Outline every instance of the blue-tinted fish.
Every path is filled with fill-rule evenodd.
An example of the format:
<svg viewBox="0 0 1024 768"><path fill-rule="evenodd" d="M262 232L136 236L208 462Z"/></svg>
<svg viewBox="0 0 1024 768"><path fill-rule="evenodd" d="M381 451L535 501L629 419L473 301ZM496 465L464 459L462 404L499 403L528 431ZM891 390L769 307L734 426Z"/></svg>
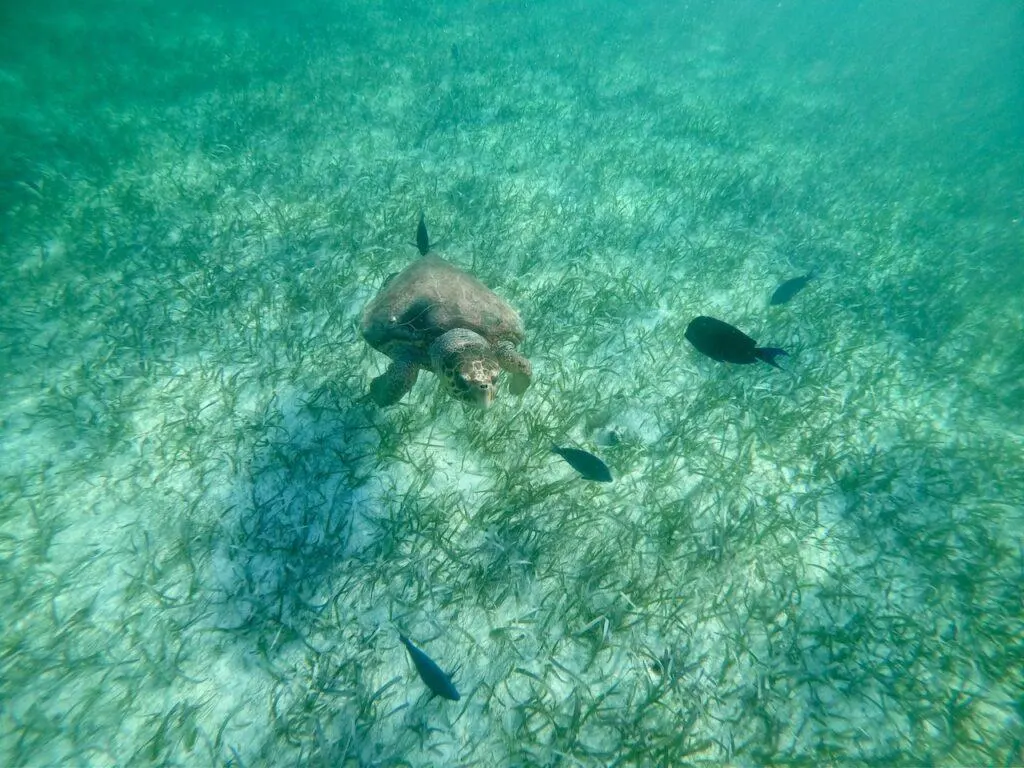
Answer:
<svg viewBox="0 0 1024 768"><path fill-rule="evenodd" d="M408 638L399 633L400 641L404 644L421 678L432 693L446 699L456 701L460 699L460 694L448 675L424 652L411 643Z"/></svg>
<svg viewBox="0 0 1024 768"><path fill-rule="evenodd" d="M584 450L573 448L563 448L556 445L552 445L551 451L561 456L568 463L585 479L600 482L612 482L613 478L607 465L598 457Z"/></svg>
<svg viewBox="0 0 1024 768"><path fill-rule="evenodd" d="M813 271L802 276L789 279L780 284L773 294L770 300L770 305L777 305L786 303L794 297L798 292L802 290L815 275Z"/></svg>
<svg viewBox="0 0 1024 768"><path fill-rule="evenodd" d="M431 246L427 228L425 222L424 214L421 212L417 229L416 238L416 246L421 255L426 255L430 250Z"/></svg>
<svg viewBox="0 0 1024 768"><path fill-rule="evenodd" d="M783 349L756 346L756 341L733 326L720 320L706 316L699 316L690 322L684 334L686 339L701 353L717 361L741 364L751 364L760 360L779 369L775 361L775 357L789 355Z"/></svg>

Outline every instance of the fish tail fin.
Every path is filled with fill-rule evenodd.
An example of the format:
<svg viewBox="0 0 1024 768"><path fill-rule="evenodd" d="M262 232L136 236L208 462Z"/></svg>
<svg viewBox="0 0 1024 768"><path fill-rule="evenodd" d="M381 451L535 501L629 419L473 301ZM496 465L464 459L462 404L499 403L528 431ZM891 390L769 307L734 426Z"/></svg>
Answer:
<svg viewBox="0 0 1024 768"><path fill-rule="evenodd" d="M766 363L776 368L781 368L775 361L775 358L782 356L788 356L788 352L780 348L764 347L755 348L754 352L756 357Z"/></svg>

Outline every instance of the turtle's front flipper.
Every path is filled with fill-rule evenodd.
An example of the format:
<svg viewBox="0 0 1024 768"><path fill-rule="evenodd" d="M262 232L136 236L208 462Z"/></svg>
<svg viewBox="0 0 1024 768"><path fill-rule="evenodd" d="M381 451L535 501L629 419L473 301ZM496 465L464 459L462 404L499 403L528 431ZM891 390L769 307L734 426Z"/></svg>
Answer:
<svg viewBox="0 0 1024 768"><path fill-rule="evenodd" d="M522 395L530 385L532 374L532 366L528 359L521 355L509 341L503 341L493 347L495 355L501 367L510 374L509 391L515 395Z"/></svg>
<svg viewBox="0 0 1024 768"><path fill-rule="evenodd" d="M409 361L394 360L383 374L373 379L370 386L370 394L374 402L381 407L385 407L396 404L413 387L419 372L419 366Z"/></svg>

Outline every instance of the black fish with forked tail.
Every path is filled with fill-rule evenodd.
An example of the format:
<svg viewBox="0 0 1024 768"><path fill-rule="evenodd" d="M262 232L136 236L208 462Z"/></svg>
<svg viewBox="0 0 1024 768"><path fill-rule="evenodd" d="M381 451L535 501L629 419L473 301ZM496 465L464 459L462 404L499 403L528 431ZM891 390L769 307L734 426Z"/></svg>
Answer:
<svg viewBox="0 0 1024 768"><path fill-rule="evenodd" d="M426 227L424 214L421 211L416 234L416 247L421 255L425 255L430 251L431 245L427 227Z"/></svg>
<svg viewBox="0 0 1024 768"><path fill-rule="evenodd" d="M586 451L579 449L552 445L551 450L560 456L585 479L600 482L612 482L613 478L607 465L598 457Z"/></svg>
<svg viewBox="0 0 1024 768"><path fill-rule="evenodd" d="M815 272L811 271L805 275L789 279L780 284L774 292L770 300L770 305L778 305L786 303L791 300L794 296L806 286L809 281L815 277Z"/></svg>
<svg viewBox="0 0 1024 768"><path fill-rule="evenodd" d="M456 701L460 699L460 693L452 682L451 677L447 674L424 652L411 643L407 637L400 633L399 638L406 648L420 677L433 694L449 700Z"/></svg>
<svg viewBox="0 0 1024 768"><path fill-rule="evenodd" d="M786 351L779 348L756 346L756 341L728 323L708 316L699 316L689 323L684 336L699 352L717 361L741 364L753 364L759 360L777 368L781 367L774 361L776 357L789 355Z"/></svg>

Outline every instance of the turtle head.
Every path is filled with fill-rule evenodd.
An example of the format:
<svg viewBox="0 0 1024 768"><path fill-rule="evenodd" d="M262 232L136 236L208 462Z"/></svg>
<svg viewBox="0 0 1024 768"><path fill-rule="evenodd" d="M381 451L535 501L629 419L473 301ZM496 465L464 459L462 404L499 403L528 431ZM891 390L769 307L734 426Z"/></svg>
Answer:
<svg viewBox="0 0 1024 768"><path fill-rule="evenodd" d="M486 408L492 403L497 387L497 381L501 368L492 348L485 338L470 330L458 328L448 331L432 343L429 350L432 369L448 392L458 400L477 407Z"/></svg>

